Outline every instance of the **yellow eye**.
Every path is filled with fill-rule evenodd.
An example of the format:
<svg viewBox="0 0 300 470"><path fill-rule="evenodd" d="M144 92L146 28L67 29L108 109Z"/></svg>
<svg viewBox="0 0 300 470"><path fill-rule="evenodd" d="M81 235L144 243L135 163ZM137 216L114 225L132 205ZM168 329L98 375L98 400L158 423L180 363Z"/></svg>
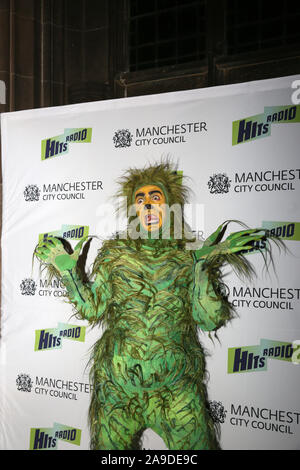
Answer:
<svg viewBox="0 0 300 470"><path fill-rule="evenodd" d="M140 205L141 204L144 202L143 198L139 198L139 200L138 198L136 202L138 202L136 203Z"/></svg>
<svg viewBox="0 0 300 470"><path fill-rule="evenodd" d="M160 200L160 196L159 195L155 195L151 198L155 201L159 201Z"/></svg>

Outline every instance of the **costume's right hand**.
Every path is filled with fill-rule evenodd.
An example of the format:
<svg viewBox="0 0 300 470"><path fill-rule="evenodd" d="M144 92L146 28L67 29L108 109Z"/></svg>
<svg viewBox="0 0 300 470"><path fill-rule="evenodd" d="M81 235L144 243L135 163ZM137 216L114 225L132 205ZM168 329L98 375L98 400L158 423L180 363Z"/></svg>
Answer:
<svg viewBox="0 0 300 470"><path fill-rule="evenodd" d="M72 254L68 254L65 249L62 243L59 239L55 237L51 237L42 241L35 250L35 254L38 259L44 263L52 265L61 272L64 271L68 271L72 269L76 266L81 249L82 245L86 241L87 237L84 237L76 246Z"/></svg>
<svg viewBox="0 0 300 470"><path fill-rule="evenodd" d="M219 256L224 255L228 255L238 253L242 253L253 248L253 243L267 239L268 234L267 230L263 228L249 229L232 233L223 241L221 241L228 225L228 222L219 226L217 230L209 237L206 240L201 248L194 251L193 256L195 261L197 261Z"/></svg>

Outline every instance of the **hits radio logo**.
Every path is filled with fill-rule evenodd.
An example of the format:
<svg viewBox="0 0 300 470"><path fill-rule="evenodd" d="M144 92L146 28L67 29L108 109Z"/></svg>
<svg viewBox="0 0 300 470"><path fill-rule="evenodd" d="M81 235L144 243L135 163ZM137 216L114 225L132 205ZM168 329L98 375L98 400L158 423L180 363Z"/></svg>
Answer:
<svg viewBox="0 0 300 470"><path fill-rule="evenodd" d="M58 440L64 441L74 445L80 446L81 438L81 430L79 429L56 423L55 422L53 428L30 428L30 450L56 450L57 448Z"/></svg>
<svg viewBox="0 0 300 470"><path fill-rule="evenodd" d="M75 240L79 240L89 235L89 227L87 226L75 225L62 225L62 226L61 230L51 231L44 233L39 234L39 243L43 242L45 239L53 237L59 237L65 239Z"/></svg>
<svg viewBox="0 0 300 470"><path fill-rule="evenodd" d="M274 340L262 339L259 345L249 346L245 346L230 348L228 350L228 368L227 370L228 374L235 373L263 371L267 371L267 359L270 358L295 364L300 364L300 344L296 341L292 343L290 342L283 342Z"/></svg>
<svg viewBox="0 0 300 470"><path fill-rule="evenodd" d="M300 222L290 222L270 221L262 221L262 227L268 230L271 235L278 237L284 240L296 241L300 241Z"/></svg>
<svg viewBox="0 0 300 470"><path fill-rule="evenodd" d="M86 327L74 325L59 323L57 328L52 328L37 330L35 332L35 340L34 351L41 351L58 349L62 349L62 340L67 339L79 342L84 342L85 340Z"/></svg>
<svg viewBox="0 0 300 470"><path fill-rule="evenodd" d="M79 128L75 129L65 129L64 134L42 140L41 147L41 156L42 162L51 158L67 154L69 152L70 144L77 143L91 143L92 139L92 128Z"/></svg>
<svg viewBox="0 0 300 470"><path fill-rule="evenodd" d="M264 108L264 113L241 119L233 122L232 127L232 145L236 145L272 135L271 134L271 125L281 123L300 123L300 105L289 106L273 106Z"/></svg>

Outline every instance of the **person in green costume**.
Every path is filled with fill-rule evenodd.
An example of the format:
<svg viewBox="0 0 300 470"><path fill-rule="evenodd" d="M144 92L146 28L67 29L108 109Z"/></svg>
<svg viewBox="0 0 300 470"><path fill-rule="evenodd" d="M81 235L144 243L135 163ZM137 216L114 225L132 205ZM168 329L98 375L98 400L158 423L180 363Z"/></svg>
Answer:
<svg viewBox="0 0 300 470"><path fill-rule="evenodd" d="M163 439L168 449L214 450L220 448L218 432L209 412L206 385L205 355L198 338L198 329L214 333L234 317L234 309L224 293L222 267L229 263L239 274L252 275L254 271L244 254L257 242L270 240L268 233L262 229L243 230L232 234L222 241L229 222L220 225L216 231L203 242L192 240L182 212L179 225L183 230L183 237L174 236L176 221L178 230L178 217L166 210L174 205L182 209L187 200L188 190L170 160L141 169L130 169L121 180L121 189L117 196L125 196L131 214L126 235L120 234L104 242L96 257L90 277L83 273L80 264L85 238L72 250L66 242L54 237L42 242L35 251L36 258L64 283L70 303L75 307L77 317L105 327L104 333L94 346L92 353L91 378L93 389L89 411L89 421L91 437L90 449L125 450L140 449L143 431L150 427Z"/></svg>

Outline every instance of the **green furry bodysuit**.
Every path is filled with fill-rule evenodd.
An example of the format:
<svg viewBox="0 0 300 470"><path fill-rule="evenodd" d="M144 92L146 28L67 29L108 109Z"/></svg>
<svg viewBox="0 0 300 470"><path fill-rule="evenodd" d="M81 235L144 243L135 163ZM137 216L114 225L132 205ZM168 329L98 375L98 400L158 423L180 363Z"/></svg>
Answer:
<svg viewBox="0 0 300 470"><path fill-rule="evenodd" d="M83 241L71 253L60 239L50 239L36 249L36 256L62 280L67 290L69 300L74 306L79 318L105 327L105 332L94 346L92 356L91 379L94 386L89 413L92 449L138 449L143 431L148 428L154 430L164 441L168 449L219 449L217 434L208 411L205 382L205 357L198 339L198 330L215 331L232 318L233 310L223 293L221 267L228 262L239 271L247 274L251 273L251 269L242 252L252 247L252 242L266 238L266 233L259 229L237 232L221 242L227 224L225 222L197 249L186 249L187 238L175 239L172 235L167 239L135 238L118 236L105 242L97 255L90 278L86 279L80 272L78 260ZM121 182L121 194L127 197L128 205L133 202L136 189L148 184L157 185L165 195L169 205L176 203L182 206L186 201L187 190L169 162L151 166L143 170L130 169Z"/></svg>

